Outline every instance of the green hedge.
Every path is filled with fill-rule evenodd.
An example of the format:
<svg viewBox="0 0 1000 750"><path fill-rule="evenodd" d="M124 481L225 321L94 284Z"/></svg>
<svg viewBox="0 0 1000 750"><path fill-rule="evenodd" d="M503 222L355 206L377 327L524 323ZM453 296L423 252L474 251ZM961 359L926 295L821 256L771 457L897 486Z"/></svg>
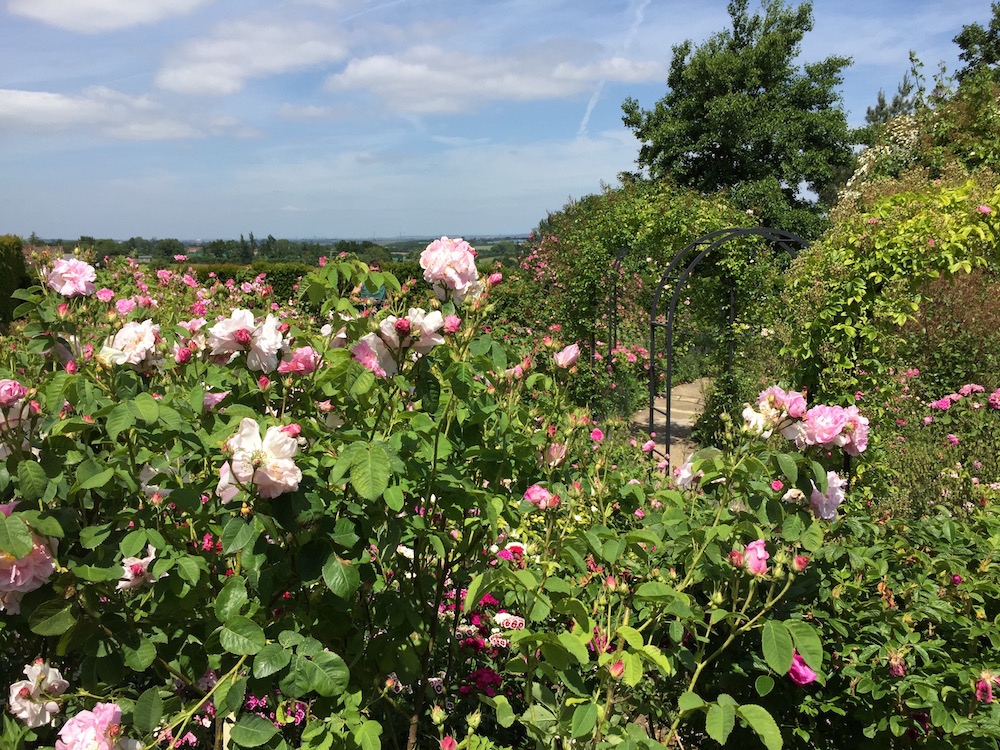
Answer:
<svg viewBox="0 0 1000 750"><path fill-rule="evenodd" d="M12 319L12 313L19 301L12 299L11 295L15 290L29 285L29 280L23 254L23 242L20 237L8 234L0 236L0 322L9 323Z"/></svg>

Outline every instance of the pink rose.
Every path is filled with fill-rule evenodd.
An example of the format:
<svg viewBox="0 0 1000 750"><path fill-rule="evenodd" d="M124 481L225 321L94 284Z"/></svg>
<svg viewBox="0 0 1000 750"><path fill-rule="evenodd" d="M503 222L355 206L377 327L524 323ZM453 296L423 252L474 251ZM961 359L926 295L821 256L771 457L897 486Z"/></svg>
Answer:
<svg viewBox="0 0 1000 750"><path fill-rule="evenodd" d="M27 393L26 387L14 380L8 379L4 379L0 381L0 408L9 408L17 405L24 397Z"/></svg>
<svg viewBox="0 0 1000 750"><path fill-rule="evenodd" d="M64 693L69 686L58 670L50 667L40 659L33 664L26 666L23 671L27 679L11 684L9 692L9 705L11 713L22 721L29 728L35 728L49 724L60 709L58 703L51 699Z"/></svg>
<svg viewBox="0 0 1000 750"><path fill-rule="evenodd" d="M561 368L568 368L575 364L579 358L580 350L578 344L574 343L566 347L561 351L553 356L556 365Z"/></svg>
<svg viewBox="0 0 1000 750"><path fill-rule="evenodd" d="M127 557L122 560L123 575L116 588L120 590L132 589L145 584L152 584L156 580L150 569L155 558L155 550L150 544L147 548L147 556L143 558ZM160 577L165 577L167 573L163 573Z"/></svg>
<svg viewBox="0 0 1000 750"><path fill-rule="evenodd" d="M547 489L537 484L528 488L524 495L524 499L541 510L553 509L559 506L559 496L551 494Z"/></svg>
<svg viewBox="0 0 1000 750"><path fill-rule="evenodd" d="M602 431L598 428L594 428L590 435L591 440L596 443L600 443L604 439L604 435Z"/></svg>
<svg viewBox="0 0 1000 750"><path fill-rule="evenodd" d="M743 566L744 559L742 553L737 550L731 550L729 557L729 561L734 567L739 568Z"/></svg>
<svg viewBox="0 0 1000 750"><path fill-rule="evenodd" d="M17 614L20 610L20 601L23 594L36 590L45 584L56 570L52 552L58 540L51 539L45 540L35 535L33 548L26 556L14 560L10 555L0 554L0 612L5 610L11 614Z"/></svg>
<svg viewBox="0 0 1000 750"><path fill-rule="evenodd" d="M106 303L111 301L115 297L114 293L111 289L107 288L102 288L96 292L96 295L99 300Z"/></svg>
<svg viewBox="0 0 1000 750"><path fill-rule="evenodd" d="M649 440L643 444L641 448L642 452L646 453L650 453L654 450L655 446L655 441Z"/></svg>
<svg viewBox="0 0 1000 750"><path fill-rule="evenodd" d="M745 546L745 564L748 571L755 576L764 576L767 572L767 561L770 556L765 547L765 539L758 539Z"/></svg>
<svg viewBox="0 0 1000 750"><path fill-rule="evenodd" d="M278 367L279 374L296 374L300 375L314 372L317 364L317 356L312 348L307 346L299 348L294 351L290 360L286 360L281 362Z"/></svg>
<svg viewBox="0 0 1000 750"><path fill-rule="evenodd" d="M223 391L225 392L217 393L207 392L204 394L203 405L203 411L214 411L215 408L231 391Z"/></svg>
<svg viewBox="0 0 1000 750"><path fill-rule="evenodd" d="M451 239L444 237L428 245L420 256L420 265L424 272L424 279L433 286L436 296L442 300L450 297L455 304L461 304L470 293L474 296L479 290L478 271L475 265L475 252L469 244L461 239Z"/></svg>
<svg viewBox="0 0 1000 750"><path fill-rule="evenodd" d="M496 272L489 275L488 279L488 283L490 287L498 285L502 281L503 277L501 273Z"/></svg>
<svg viewBox="0 0 1000 750"><path fill-rule="evenodd" d="M461 319L455 315L448 315L444 320L444 329L445 333L452 334L458 332L461 326Z"/></svg>
<svg viewBox="0 0 1000 750"><path fill-rule="evenodd" d="M134 310L137 305L132 299L123 298L118 300L115 304L116 309L120 315L126 315L133 310Z"/></svg>
<svg viewBox="0 0 1000 750"><path fill-rule="evenodd" d="M96 271L92 266L78 259L60 259L55 261L52 269L47 276L47 286L66 297L81 296L89 296L95 292Z"/></svg>
<svg viewBox="0 0 1000 750"><path fill-rule="evenodd" d="M794 649L793 654L793 663L788 673L790 678L798 685L804 685L812 683L817 677L816 673L807 665L798 652Z"/></svg>
<svg viewBox="0 0 1000 750"><path fill-rule="evenodd" d="M860 414L856 406L852 405L845 409L846 421L844 428L844 434L848 436L849 442L844 445L844 451L853 456L858 456L866 449L869 435L869 420Z"/></svg>
<svg viewBox="0 0 1000 750"><path fill-rule="evenodd" d="M805 415L806 441L807 445L833 445L842 446L849 440L848 436L842 434L848 419L847 414L843 407L819 405L808 410Z"/></svg>
<svg viewBox="0 0 1000 750"><path fill-rule="evenodd" d="M567 451L567 444L551 443L540 456L541 463L550 467L555 467L560 465L565 459Z"/></svg>
<svg viewBox="0 0 1000 750"><path fill-rule="evenodd" d="M90 711L82 711L69 719L59 732L59 737L55 745L56 750L134 750L142 745L136 740L118 739L121 731L121 709L114 703L99 703Z"/></svg>
<svg viewBox="0 0 1000 750"><path fill-rule="evenodd" d="M828 486L826 492L820 492L814 483L812 483L811 508L814 515L819 518L832 521L837 517L837 509L844 499L847 480L842 479L835 471L827 471L827 482Z"/></svg>

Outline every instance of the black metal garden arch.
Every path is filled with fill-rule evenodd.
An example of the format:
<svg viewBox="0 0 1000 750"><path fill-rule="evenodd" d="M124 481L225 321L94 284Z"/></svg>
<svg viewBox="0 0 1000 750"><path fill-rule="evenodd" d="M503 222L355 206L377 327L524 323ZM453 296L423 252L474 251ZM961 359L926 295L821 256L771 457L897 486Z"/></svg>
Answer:
<svg viewBox="0 0 1000 750"><path fill-rule="evenodd" d="M745 236L758 236L788 252L794 258L799 250L808 246L808 241L792 233L768 227L748 227L723 229L701 236L689 244L676 255L662 276L655 291L650 310L649 431L653 432L657 413L663 415L665 422L665 433L663 439L667 455L670 447L671 431L670 419L673 357L673 326L676 309L683 286L693 271L709 253L733 239ZM701 248L676 281L665 321L661 324L657 319L657 311L661 294L665 285L676 270L680 268L685 258ZM656 356L656 332L659 327L666 330L666 347L665 366L661 369ZM655 404L658 376L662 370L665 376L665 409L658 408ZM731 276L729 287L729 325L731 330L736 318L735 301L735 280ZM734 338L730 335L727 368L727 373L731 373L735 346ZM619 266L627 250L619 253L619 259L615 262ZM616 274L613 297L617 297L617 278ZM616 298L613 303L617 312Z"/></svg>

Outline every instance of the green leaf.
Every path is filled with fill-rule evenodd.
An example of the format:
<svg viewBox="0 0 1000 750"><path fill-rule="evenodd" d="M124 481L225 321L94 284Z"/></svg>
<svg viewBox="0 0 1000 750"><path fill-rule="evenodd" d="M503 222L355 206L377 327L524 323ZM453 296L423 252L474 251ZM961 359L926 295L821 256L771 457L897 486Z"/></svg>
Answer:
<svg viewBox="0 0 1000 750"><path fill-rule="evenodd" d="M789 483L794 486L797 482L798 478L798 474L796 462L790 455L783 453L777 453L776 456L779 467L784 476L787 478Z"/></svg>
<svg viewBox="0 0 1000 750"><path fill-rule="evenodd" d="M671 587L663 583L654 581L642 583L637 589L635 596L638 599L661 602L674 600L679 596L678 592Z"/></svg>
<svg viewBox="0 0 1000 750"><path fill-rule="evenodd" d="M184 580L193 585L197 584L200 578L201 572L201 568L195 558L189 555L184 555L176 559L176 564L180 577Z"/></svg>
<svg viewBox="0 0 1000 750"><path fill-rule="evenodd" d="M678 699L678 711L683 713L699 709L706 705L703 699L695 693L689 691L680 695Z"/></svg>
<svg viewBox="0 0 1000 750"><path fill-rule="evenodd" d="M322 571L323 577L329 589L338 597L345 600L351 599L360 584L360 575L357 567L333 554L331 554L324 565Z"/></svg>
<svg viewBox="0 0 1000 750"><path fill-rule="evenodd" d="M294 698L300 697L311 691L325 697L333 697L342 693L346 688L349 678L349 671L345 662L337 655L331 652L319 651L310 659L297 654L292 657L288 674L280 681L279 686L283 693Z"/></svg>
<svg viewBox="0 0 1000 750"><path fill-rule="evenodd" d="M249 748L257 747L264 744L277 734L278 730L274 723L257 715L249 714L241 717L232 728L230 735L231 740L242 747Z"/></svg>
<svg viewBox="0 0 1000 750"><path fill-rule="evenodd" d="M736 708L730 703L712 705L706 715L706 732L710 737L721 745L725 745L727 740L735 725Z"/></svg>
<svg viewBox="0 0 1000 750"><path fill-rule="evenodd" d="M782 622L769 620L763 626L761 635L763 656L768 665L776 672L781 675L787 674L793 662L793 645L791 636L788 630Z"/></svg>
<svg viewBox="0 0 1000 750"><path fill-rule="evenodd" d="M755 689L759 696L763 697L770 693L774 686L774 679L768 675L759 675L755 682Z"/></svg>
<svg viewBox="0 0 1000 750"><path fill-rule="evenodd" d="M378 722L371 720L366 720L359 729L356 730L353 736L355 741L362 750L381 750L382 745L380 738L382 731L382 727Z"/></svg>
<svg viewBox="0 0 1000 750"><path fill-rule="evenodd" d="M32 533L22 519L15 515L8 517L0 512L0 552L8 553L15 559L20 559L27 556L32 550L34 546L34 541Z"/></svg>
<svg viewBox="0 0 1000 750"><path fill-rule="evenodd" d="M228 555L243 549L249 545L256 537L256 528L254 522L246 522L238 517L234 517L226 525L223 530L221 538L224 553Z"/></svg>
<svg viewBox="0 0 1000 750"><path fill-rule="evenodd" d="M226 622L220 634L220 643L227 652L238 655L252 655L257 653L265 646L265 638L264 633L260 626L243 616L235 616Z"/></svg>
<svg viewBox="0 0 1000 750"><path fill-rule="evenodd" d="M128 402L133 412L148 424L152 424L156 422L159 416L159 405L153 397L147 393L139 393L134 400Z"/></svg>
<svg viewBox="0 0 1000 750"><path fill-rule="evenodd" d="M593 731L598 719L598 708L596 704L589 702L577 707L573 714L571 722L571 733L573 737L582 737L591 734Z"/></svg>
<svg viewBox="0 0 1000 750"><path fill-rule="evenodd" d="M135 529L127 534L121 540L119 547L123 557L136 557L143 549L146 546L148 537L145 529Z"/></svg>
<svg viewBox="0 0 1000 750"><path fill-rule="evenodd" d="M388 487L384 492L383 497L387 506L393 511L397 513L402 510L404 503L404 495L401 488L397 485Z"/></svg>
<svg viewBox="0 0 1000 750"><path fill-rule="evenodd" d="M820 492L826 492L827 488L827 473L823 466L816 461L811 461L811 467L813 475L813 481Z"/></svg>
<svg viewBox="0 0 1000 750"><path fill-rule="evenodd" d="M803 533L799 540L805 550L811 552L815 552L823 546L824 532L822 527L815 520Z"/></svg>
<svg viewBox="0 0 1000 750"><path fill-rule="evenodd" d="M499 695L493 698L496 711L496 718L497 722L501 727L508 728L514 723L515 716L511 706L508 700L505 696Z"/></svg>
<svg viewBox="0 0 1000 750"><path fill-rule="evenodd" d="M138 646L134 647L123 643L124 661L125 665L135 672L145 672L152 664L156 658L156 649L152 641L144 637L139 640Z"/></svg>
<svg viewBox="0 0 1000 750"><path fill-rule="evenodd" d="M109 537L114 528L114 522L107 523L83 528L80 533L80 543L86 549L96 549Z"/></svg>
<svg viewBox="0 0 1000 750"><path fill-rule="evenodd" d="M823 653L822 641L815 628L801 620L789 620L784 623L793 638L795 648L809 667L818 672L822 669Z"/></svg>
<svg viewBox="0 0 1000 750"><path fill-rule="evenodd" d="M157 727L162 716L163 705L158 688L152 687L143 692L136 702L133 713L133 724L141 733L148 733Z"/></svg>
<svg viewBox="0 0 1000 750"><path fill-rule="evenodd" d="M67 600L50 600L43 603L34 610L29 619L29 624L31 631L39 635L46 636L62 635L75 623L77 619L72 610L72 602Z"/></svg>
<svg viewBox="0 0 1000 750"><path fill-rule="evenodd" d="M217 596L214 607L216 616L222 624L241 613L248 600L245 578L237 575L230 578Z"/></svg>
<svg viewBox="0 0 1000 750"><path fill-rule="evenodd" d="M757 734L768 750L781 750L783 742L779 728L767 710L760 706L752 704L737 707L737 713Z"/></svg>
<svg viewBox="0 0 1000 750"><path fill-rule="evenodd" d="M362 498L372 501L380 497L387 488L390 476L389 458L384 448L379 443L372 443L364 450L359 451L351 467L350 474L351 485Z"/></svg>
<svg viewBox="0 0 1000 750"><path fill-rule="evenodd" d="M569 632L563 631L558 634L557 639L560 644L581 664L587 664L589 661L589 653L587 647L579 639Z"/></svg>
<svg viewBox="0 0 1000 750"><path fill-rule="evenodd" d="M108 434L113 440L117 439L118 435L122 432L134 426L135 420L127 402L118 405L110 412L106 421L106 429Z"/></svg>
<svg viewBox="0 0 1000 750"><path fill-rule="evenodd" d="M18 491L22 498L30 502L37 501L43 497L48 484L48 479L40 464L32 460L23 460L18 465L17 471L18 479Z"/></svg>
<svg viewBox="0 0 1000 750"><path fill-rule="evenodd" d="M247 689L247 678L235 679L235 677L226 693L222 702L224 710L228 713L236 713L244 703Z"/></svg>
<svg viewBox="0 0 1000 750"><path fill-rule="evenodd" d="M254 677L260 679L271 675L285 668L291 660L292 654L279 643L273 643L265 646L254 658L253 671Z"/></svg>

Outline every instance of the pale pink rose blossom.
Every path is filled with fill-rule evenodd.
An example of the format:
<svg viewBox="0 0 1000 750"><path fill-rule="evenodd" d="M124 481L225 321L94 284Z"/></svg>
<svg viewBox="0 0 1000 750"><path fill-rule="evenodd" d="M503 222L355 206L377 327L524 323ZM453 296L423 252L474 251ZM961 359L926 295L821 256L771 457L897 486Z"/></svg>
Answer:
<svg viewBox="0 0 1000 750"><path fill-rule="evenodd" d="M370 370L378 377L385 377L393 375L397 370L397 364L391 353L382 340L377 334L369 333L362 337L351 350L352 358L366 368Z"/></svg>
<svg viewBox="0 0 1000 750"><path fill-rule="evenodd" d="M115 306L119 314L126 315L136 308L136 302L129 298L123 298L116 301Z"/></svg>
<svg viewBox="0 0 1000 750"><path fill-rule="evenodd" d="M52 554L58 544L56 539L43 539L35 534L32 550L22 558L16 559L7 553L0 552L0 611L6 611L12 615L20 612L20 601L23 595L41 587L50 579L57 568Z"/></svg>
<svg viewBox="0 0 1000 750"><path fill-rule="evenodd" d="M46 281L48 286L60 294L67 297L80 296L88 296L94 293L96 289L94 282L96 278L96 272L94 267L83 261L76 259L59 259L54 262L52 270L48 272Z"/></svg>
<svg viewBox="0 0 1000 750"><path fill-rule="evenodd" d="M203 411L214 411L215 407L231 392L227 390L219 393L214 393L209 391L204 394L203 403Z"/></svg>
<svg viewBox="0 0 1000 750"><path fill-rule="evenodd" d="M860 414L856 406L852 405L845 409L846 421L843 432L850 439L844 446L844 451L853 456L858 456L866 450L869 434L869 420Z"/></svg>
<svg viewBox="0 0 1000 750"><path fill-rule="evenodd" d="M132 589L142 585L154 583L156 579L152 573L151 568L155 555L155 550L151 544L147 548L147 556L143 558L127 557L122 560L123 575L116 588L120 590ZM163 573L160 577L165 577L167 573Z"/></svg>
<svg viewBox="0 0 1000 750"><path fill-rule="evenodd" d="M819 405L808 410L805 415L806 441L808 445L829 445L844 446L850 438L842 433L848 421L847 413L842 407L834 406Z"/></svg>
<svg viewBox="0 0 1000 750"><path fill-rule="evenodd" d="M444 329L445 333L452 334L458 332L461 327L461 318L455 315L448 315L444 321Z"/></svg>
<svg viewBox="0 0 1000 750"><path fill-rule="evenodd" d="M284 432L281 427L272 426L268 428L262 441L258 424L250 418L243 418L236 434L230 437L227 442L233 454L230 464L232 475L244 485L255 484L262 498L272 499L284 493L296 491L303 474L293 461L299 449L296 439Z"/></svg>
<svg viewBox="0 0 1000 750"><path fill-rule="evenodd" d="M580 350L577 343L573 343L554 355L554 361L557 366L565 369L570 367L576 363L580 354Z"/></svg>
<svg viewBox="0 0 1000 750"><path fill-rule="evenodd" d="M11 713L20 720L29 728L35 728L49 724L60 709L59 704L52 699L63 694L69 686L57 669L51 667L40 659L33 664L25 666L23 671L27 679L11 684L9 692L9 705Z"/></svg>
<svg viewBox="0 0 1000 750"><path fill-rule="evenodd" d="M765 547L765 539L758 539L746 545L744 556L745 556L745 564L748 571L755 576L764 576L767 572L767 561L770 556Z"/></svg>
<svg viewBox="0 0 1000 750"><path fill-rule="evenodd" d="M424 280L431 284L438 299L443 300L450 297L456 305L461 304L467 296L476 296L481 289L475 264L475 252L469 244L461 239L451 239L443 237L428 245L420 256L420 265L424 272Z"/></svg>
<svg viewBox="0 0 1000 750"><path fill-rule="evenodd" d="M550 467L555 467L561 465L565 459L567 451L567 445L558 443L550 443L542 453L540 457L541 463Z"/></svg>
<svg viewBox="0 0 1000 750"><path fill-rule="evenodd" d="M837 509L844 499L847 480L843 479L835 471L827 471L827 482L828 486L826 492L820 492L816 485L812 482L811 508L814 515L819 518L831 521L837 517Z"/></svg>
<svg viewBox="0 0 1000 750"><path fill-rule="evenodd" d="M107 342L98 355L99 360L103 362L118 365L130 365L134 367L142 365L152 365L160 327L148 319L141 322L134 321L127 323Z"/></svg>
<svg viewBox="0 0 1000 750"><path fill-rule="evenodd" d="M246 363L249 370L259 372L271 372L278 366L278 353L283 345L283 338L279 329L280 321L269 313L261 324L257 324L251 311L240 309L232 311L230 318L221 321L209 329L208 344L211 357L218 363L227 364L240 352L246 351Z"/></svg>
<svg viewBox="0 0 1000 750"><path fill-rule="evenodd" d="M115 297L114 293L111 289L107 288L102 288L96 292L96 297L101 301L106 303L111 301Z"/></svg>
<svg viewBox="0 0 1000 750"><path fill-rule="evenodd" d="M84 710L71 717L61 729L54 750L136 750L142 745L138 740L120 738L121 728L121 708L114 703L99 703L91 710Z"/></svg>

